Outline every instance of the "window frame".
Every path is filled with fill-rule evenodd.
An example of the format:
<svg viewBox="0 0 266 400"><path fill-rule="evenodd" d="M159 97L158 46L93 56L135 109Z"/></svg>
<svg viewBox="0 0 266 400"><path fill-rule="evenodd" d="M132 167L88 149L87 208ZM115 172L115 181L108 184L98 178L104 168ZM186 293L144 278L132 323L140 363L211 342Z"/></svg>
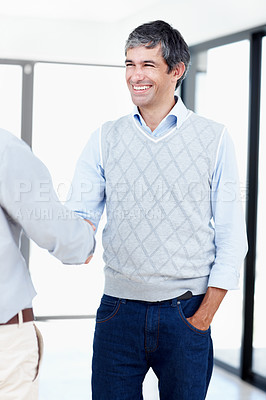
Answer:
<svg viewBox="0 0 266 400"><path fill-rule="evenodd" d="M244 380L265 391L266 391L266 378L252 370L253 345L254 313L254 300L256 268L257 219L258 193L259 152L260 118L261 82L262 40L266 35L266 25L265 25L222 37L190 47L191 57L191 66L187 77L182 85L181 95L187 106L194 111L195 107L196 74L200 71L200 53L207 51L213 48L248 39L250 43L249 101L248 138L247 177L248 196L246 209L247 229L249 248L245 261L244 268L243 309L243 317L241 351L240 368L236 368L218 359L215 359L215 364L239 376Z"/></svg>

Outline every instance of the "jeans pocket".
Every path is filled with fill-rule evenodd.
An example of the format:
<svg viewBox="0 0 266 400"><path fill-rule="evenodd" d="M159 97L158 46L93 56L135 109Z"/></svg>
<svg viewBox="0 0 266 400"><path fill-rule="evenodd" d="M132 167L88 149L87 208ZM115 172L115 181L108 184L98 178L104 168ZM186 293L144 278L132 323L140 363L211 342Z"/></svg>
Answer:
<svg viewBox="0 0 266 400"><path fill-rule="evenodd" d="M104 295L101 300L101 302L96 315L96 323L102 323L111 320L117 313L120 307L121 303L119 299Z"/></svg>
<svg viewBox="0 0 266 400"><path fill-rule="evenodd" d="M192 316L193 314L192 315L188 315L186 316L184 312L182 307L181 302L178 302L177 307L179 316L183 323L184 324L192 331L196 333L201 335L205 335L209 333L210 332L210 328L209 328L206 330L201 330L192 325L187 319L188 318Z"/></svg>

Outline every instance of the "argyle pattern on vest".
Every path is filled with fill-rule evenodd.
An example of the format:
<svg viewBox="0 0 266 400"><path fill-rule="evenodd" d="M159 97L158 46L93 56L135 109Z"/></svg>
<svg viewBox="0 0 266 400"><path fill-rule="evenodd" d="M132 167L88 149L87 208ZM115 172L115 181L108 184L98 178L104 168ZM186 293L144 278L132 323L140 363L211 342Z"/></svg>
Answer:
<svg viewBox="0 0 266 400"><path fill-rule="evenodd" d="M131 115L126 116L116 121L107 123L102 126L102 136L101 140L103 163L106 181L106 199L107 221L103 234L104 260L106 264L106 274L114 277L118 275L129 281L153 284L165 282L169 280L181 280L208 276L215 257L214 232L212 221L212 213L210 200L211 184L219 143L223 129L222 125L191 113L179 128L175 128L169 133L157 139L151 138L137 127Z"/></svg>

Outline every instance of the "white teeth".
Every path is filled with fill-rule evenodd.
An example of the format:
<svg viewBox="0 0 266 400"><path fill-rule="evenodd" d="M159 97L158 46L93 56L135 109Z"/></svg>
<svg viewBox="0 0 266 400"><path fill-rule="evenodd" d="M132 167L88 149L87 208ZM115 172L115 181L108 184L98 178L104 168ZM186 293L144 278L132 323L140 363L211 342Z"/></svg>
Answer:
<svg viewBox="0 0 266 400"><path fill-rule="evenodd" d="M150 86L133 86L134 90L138 90L136 91L140 90L138 91L142 90L145 90L150 88Z"/></svg>

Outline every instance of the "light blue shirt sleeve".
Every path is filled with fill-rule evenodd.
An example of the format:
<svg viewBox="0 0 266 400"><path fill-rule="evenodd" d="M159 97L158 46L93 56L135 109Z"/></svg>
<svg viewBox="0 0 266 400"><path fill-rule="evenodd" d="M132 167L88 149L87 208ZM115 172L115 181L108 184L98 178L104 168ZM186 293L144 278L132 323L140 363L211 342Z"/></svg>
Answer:
<svg viewBox="0 0 266 400"><path fill-rule="evenodd" d="M1 207L7 212L7 219L12 218L15 223L22 227L26 235L33 240L41 247L46 249L54 256L65 264L79 264L84 263L87 258L94 250L95 244L94 233L90 225L86 223L74 213L70 213L68 209L61 204L54 190L51 176L47 168L31 151L27 145L14 137L6 147L1 158L0 179L1 183L0 198ZM0 233L4 235L4 229L1 225Z"/></svg>
<svg viewBox="0 0 266 400"><path fill-rule="evenodd" d="M217 287L229 290L238 288L239 282L239 271L247 251L247 243L246 230L242 203L240 189L237 164L233 142L226 129L225 129L221 140L211 186L211 202L215 234L216 257L209 278L208 286Z"/></svg>
<svg viewBox="0 0 266 400"><path fill-rule="evenodd" d="M92 134L83 151L77 163L70 191L66 205L82 217L91 221L97 228L102 214L104 210L105 202L105 181L104 172L101 161L100 140L100 128Z"/></svg>

